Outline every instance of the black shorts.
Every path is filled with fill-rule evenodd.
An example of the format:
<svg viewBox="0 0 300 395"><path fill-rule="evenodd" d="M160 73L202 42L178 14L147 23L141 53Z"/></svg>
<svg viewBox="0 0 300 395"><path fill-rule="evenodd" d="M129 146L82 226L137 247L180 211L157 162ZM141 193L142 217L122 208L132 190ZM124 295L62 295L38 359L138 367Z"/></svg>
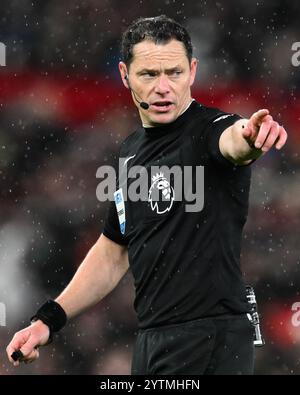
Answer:
<svg viewBox="0 0 300 395"><path fill-rule="evenodd" d="M135 343L133 355L132 370L132 375L182 375L186 374L195 375L248 375L253 374L254 362L253 327L246 314L241 315L230 315L199 319L180 324L171 325L150 329L140 330Z"/></svg>

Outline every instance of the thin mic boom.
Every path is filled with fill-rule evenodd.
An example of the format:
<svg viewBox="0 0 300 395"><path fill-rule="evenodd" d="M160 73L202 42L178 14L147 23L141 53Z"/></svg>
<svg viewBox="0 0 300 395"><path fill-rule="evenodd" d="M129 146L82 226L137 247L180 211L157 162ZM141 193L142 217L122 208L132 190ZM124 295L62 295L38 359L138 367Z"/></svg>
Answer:
<svg viewBox="0 0 300 395"><path fill-rule="evenodd" d="M126 82L127 80L128 87L133 94L136 101L139 103L140 107L146 110L149 109L150 105L147 103L143 101L139 101L137 98L137 94L135 92L131 87L129 83L128 75L126 75L125 78Z"/></svg>

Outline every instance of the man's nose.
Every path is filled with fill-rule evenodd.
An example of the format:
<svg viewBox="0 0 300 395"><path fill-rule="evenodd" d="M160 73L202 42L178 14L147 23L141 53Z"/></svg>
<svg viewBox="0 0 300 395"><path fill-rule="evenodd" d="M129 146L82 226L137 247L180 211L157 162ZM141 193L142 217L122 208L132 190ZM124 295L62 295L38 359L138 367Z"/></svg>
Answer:
<svg viewBox="0 0 300 395"><path fill-rule="evenodd" d="M164 94L169 93L170 89L168 78L166 75L163 74L159 76L156 82L155 88L155 92L160 94Z"/></svg>

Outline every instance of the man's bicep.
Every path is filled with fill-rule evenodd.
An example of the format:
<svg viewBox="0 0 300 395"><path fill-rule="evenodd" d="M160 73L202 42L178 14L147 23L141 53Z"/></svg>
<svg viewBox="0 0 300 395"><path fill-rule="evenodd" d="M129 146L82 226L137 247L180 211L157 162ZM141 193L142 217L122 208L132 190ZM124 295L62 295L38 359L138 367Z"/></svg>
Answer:
<svg viewBox="0 0 300 395"><path fill-rule="evenodd" d="M100 253L102 258L107 262L109 262L122 270L125 274L129 267L128 252L127 246L119 244L107 237L102 233L96 243L97 248L99 251L99 255Z"/></svg>

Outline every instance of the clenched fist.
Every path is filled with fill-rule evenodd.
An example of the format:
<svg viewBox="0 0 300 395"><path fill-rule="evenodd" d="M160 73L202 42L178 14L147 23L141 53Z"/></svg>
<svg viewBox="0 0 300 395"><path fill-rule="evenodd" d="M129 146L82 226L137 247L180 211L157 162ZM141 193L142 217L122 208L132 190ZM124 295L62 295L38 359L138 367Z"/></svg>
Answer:
<svg viewBox="0 0 300 395"><path fill-rule="evenodd" d="M39 354L38 347L44 345L48 342L50 333L49 327L40 320L38 320L29 326L16 333L6 349L9 361L15 366L19 366L20 362L28 363L32 362L38 358ZM13 361L12 355L14 352L20 350L23 355L22 358L17 361Z"/></svg>

